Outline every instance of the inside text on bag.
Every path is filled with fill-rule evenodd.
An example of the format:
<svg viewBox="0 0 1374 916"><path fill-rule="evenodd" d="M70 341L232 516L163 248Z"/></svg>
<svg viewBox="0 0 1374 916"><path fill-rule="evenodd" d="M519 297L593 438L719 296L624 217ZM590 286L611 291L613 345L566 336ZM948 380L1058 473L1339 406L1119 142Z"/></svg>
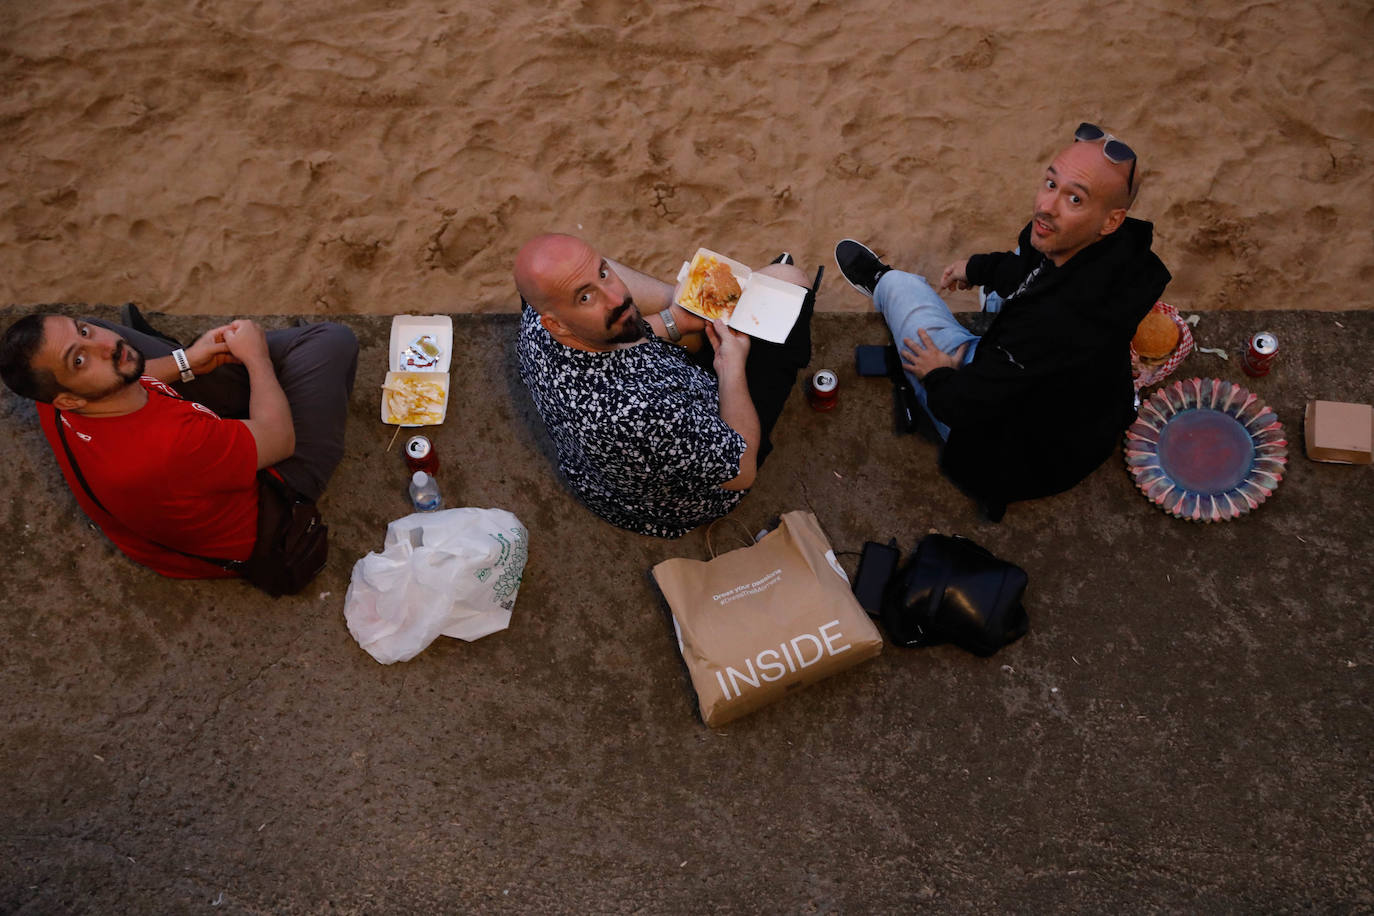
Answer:
<svg viewBox="0 0 1374 916"><path fill-rule="evenodd" d="M852 648L851 644L834 645L844 634L839 631L840 620L834 619L819 627L816 633L803 633L778 644L778 649L768 648L743 661L744 671L726 664L724 671L716 670L715 675L727 700L743 696L742 684L758 689L763 683L778 681L790 673L795 673L819 661L826 656L836 656ZM804 646L809 643L814 653L808 658Z"/></svg>

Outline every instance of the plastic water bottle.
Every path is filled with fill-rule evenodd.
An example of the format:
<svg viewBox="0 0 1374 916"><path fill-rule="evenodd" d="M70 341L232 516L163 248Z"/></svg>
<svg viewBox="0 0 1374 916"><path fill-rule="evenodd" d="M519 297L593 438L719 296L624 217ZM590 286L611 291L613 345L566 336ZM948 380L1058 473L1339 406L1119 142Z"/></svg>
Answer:
<svg viewBox="0 0 1374 916"><path fill-rule="evenodd" d="M440 509L442 501L437 482L435 478L423 471L415 471L408 490L415 510L424 512L433 511Z"/></svg>

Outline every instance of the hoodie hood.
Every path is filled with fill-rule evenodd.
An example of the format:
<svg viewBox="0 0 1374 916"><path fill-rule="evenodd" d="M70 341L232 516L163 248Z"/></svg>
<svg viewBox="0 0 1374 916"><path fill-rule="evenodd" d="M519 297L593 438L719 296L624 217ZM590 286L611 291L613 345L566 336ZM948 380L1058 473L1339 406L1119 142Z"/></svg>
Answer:
<svg viewBox="0 0 1374 916"><path fill-rule="evenodd" d="M1078 253L1058 268L1046 260L1043 278L1034 287L1034 296L1062 297L1079 320L1116 336L1128 330L1133 334L1136 327L1161 295L1172 276L1160 259L1152 251L1153 223L1128 217L1116 231ZM1029 252L1031 259L1044 258L1030 246L1030 225L1029 221L1018 239L1023 257Z"/></svg>

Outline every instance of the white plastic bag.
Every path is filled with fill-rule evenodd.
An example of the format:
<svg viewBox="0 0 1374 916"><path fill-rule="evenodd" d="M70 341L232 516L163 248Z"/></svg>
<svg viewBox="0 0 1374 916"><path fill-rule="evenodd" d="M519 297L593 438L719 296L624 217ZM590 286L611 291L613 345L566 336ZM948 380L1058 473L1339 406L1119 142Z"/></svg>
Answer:
<svg viewBox="0 0 1374 916"><path fill-rule="evenodd" d="M527 557L528 532L512 513L498 509L459 508L410 515L389 523L382 553L369 553L355 564L344 607L348 628L361 647L383 665L411 659L441 634L470 641L508 627Z"/></svg>

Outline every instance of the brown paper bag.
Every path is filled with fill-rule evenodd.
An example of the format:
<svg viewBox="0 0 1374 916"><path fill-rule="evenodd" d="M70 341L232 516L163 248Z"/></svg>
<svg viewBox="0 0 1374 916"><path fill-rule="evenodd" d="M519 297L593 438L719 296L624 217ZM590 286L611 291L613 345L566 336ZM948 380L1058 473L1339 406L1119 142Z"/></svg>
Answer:
<svg viewBox="0 0 1374 916"><path fill-rule="evenodd" d="M797 511L782 515L780 525L757 543L704 561L676 558L657 564L652 572L671 609L681 651L697 694L701 713L706 725L718 726L753 711L793 691L879 654L883 639L853 595L847 579L813 513Z"/></svg>

